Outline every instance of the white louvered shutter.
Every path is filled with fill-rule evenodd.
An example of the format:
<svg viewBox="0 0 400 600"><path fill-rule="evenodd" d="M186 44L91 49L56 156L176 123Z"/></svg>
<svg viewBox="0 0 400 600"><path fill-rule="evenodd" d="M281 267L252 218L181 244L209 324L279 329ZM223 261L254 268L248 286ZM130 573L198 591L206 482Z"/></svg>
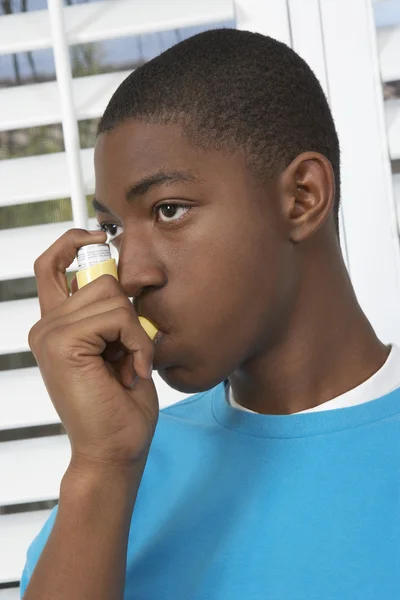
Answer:
<svg viewBox="0 0 400 600"><path fill-rule="evenodd" d="M400 343L400 320L396 310L400 297L400 253L393 184L400 204L400 176L394 173L400 154L400 111L396 83L391 86L393 97L382 102L382 83L400 82L400 16L385 17L388 4L400 4L400 0L381 0L372 5L371 0L139 0L110 0L76 3L71 0L63 11L67 40L72 49L96 42L100 48L107 48L111 40L120 39L123 48L133 43L155 48L156 39L145 38L147 34L165 35L170 45L191 31L187 28L207 29L224 23L270 35L289 44L306 59L320 80L332 106L343 150L341 237L348 267L362 306L384 340ZM56 209L63 199L72 197L75 220L4 228L0 220L0 414L0 600L14 600L19 597L18 585L28 546L41 527L58 497L60 480L69 461L69 444L65 435L60 434L60 424L29 351L27 337L29 329L40 316L32 282L34 259L68 228L80 225L86 209L84 194L90 195L94 189L93 148L81 148L77 154L83 181L83 193L78 194L73 184L74 144L68 155L62 151L16 158L0 157L0 210L15 206L20 209L36 202L55 201ZM68 137L68 119L73 113L80 122L99 117L115 89L131 70L131 66L111 67L98 74L76 76L72 81L73 111L60 103L60 81L9 85L1 79L1 60L35 51L38 57L53 45L49 14L44 0L32 0L29 12L0 16L0 133L20 130L22 138L27 128L49 126L63 122ZM162 407L183 397L157 379ZM374 10L378 29L375 40Z"/></svg>

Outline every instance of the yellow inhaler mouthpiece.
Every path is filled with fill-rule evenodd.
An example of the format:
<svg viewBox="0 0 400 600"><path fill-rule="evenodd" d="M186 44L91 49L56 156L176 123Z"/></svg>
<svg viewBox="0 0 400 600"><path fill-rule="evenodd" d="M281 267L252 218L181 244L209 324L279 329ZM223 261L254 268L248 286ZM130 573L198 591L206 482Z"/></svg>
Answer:
<svg viewBox="0 0 400 600"><path fill-rule="evenodd" d="M77 253L78 271L76 275L77 286L79 290L85 285L104 274L109 274L113 276L118 280L118 273L115 259L111 257L111 253L109 244L105 243L99 244L92 244L80 247ZM158 331L156 327L146 318L138 316L141 325L151 339L154 340Z"/></svg>
<svg viewBox="0 0 400 600"><path fill-rule="evenodd" d="M152 340L154 340L158 332L157 328L148 320L144 317L140 316L138 318L141 325L151 339Z"/></svg>

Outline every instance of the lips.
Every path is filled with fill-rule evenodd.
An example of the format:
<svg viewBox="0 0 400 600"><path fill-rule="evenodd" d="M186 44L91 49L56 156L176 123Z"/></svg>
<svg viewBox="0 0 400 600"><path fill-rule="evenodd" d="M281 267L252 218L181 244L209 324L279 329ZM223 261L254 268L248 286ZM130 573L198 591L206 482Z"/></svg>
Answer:
<svg viewBox="0 0 400 600"><path fill-rule="evenodd" d="M156 345L160 342L164 334L162 331L158 330L158 331L153 341L155 346Z"/></svg>
<svg viewBox="0 0 400 600"><path fill-rule="evenodd" d="M152 323L157 330L157 333L153 341L157 344L160 340L163 334L167 332L167 328L159 324L158 320L157 320L153 318L147 314L144 314L143 312L137 313L139 317L143 317Z"/></svg>
<svg viewBox="0 0 400 600"><path fill-rule="evenodd" d="M144 310L143 304L137 299L133 298L132 303L136 312L138 316L143 317L152 323L158 331L154 340L154 343L157 344L160 340L163 334L168 333L168 328L169 330L168 324L163 324L157 319L152 317L152 310Z"/></svg>

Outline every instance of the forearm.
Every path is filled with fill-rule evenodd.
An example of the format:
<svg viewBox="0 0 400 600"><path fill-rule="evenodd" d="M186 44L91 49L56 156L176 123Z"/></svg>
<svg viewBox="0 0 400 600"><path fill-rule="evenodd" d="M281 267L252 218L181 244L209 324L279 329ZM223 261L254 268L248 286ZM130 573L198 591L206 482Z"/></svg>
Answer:
<svg viewBox="0 0 400 600"><path fill-rule="evenodd" d="M50 536L33 573L23 600L123 600L124 591L128 537L131 518L144 466L144 464L128 474L117 471L77 473L67 471L62 481L57 516Z"/></svg>

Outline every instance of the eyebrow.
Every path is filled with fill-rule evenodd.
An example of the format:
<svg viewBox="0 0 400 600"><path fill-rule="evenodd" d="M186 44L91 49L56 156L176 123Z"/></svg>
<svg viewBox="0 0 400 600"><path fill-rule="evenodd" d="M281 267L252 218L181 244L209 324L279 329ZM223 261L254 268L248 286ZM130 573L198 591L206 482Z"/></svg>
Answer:
<svg viewBox="0 0 400 600"><path fill-rule="evenodd" d="M200 182L199 178L189 171L177 170L172 171L158 171L144 178L129 188L126 194L126 201L131 202L137 198L146 194L151 188L165 184L169 184L187 182ZM113 215L112 211L106 206L101 203L94 197L92 201L92 205L95 211Z"/></svg>

